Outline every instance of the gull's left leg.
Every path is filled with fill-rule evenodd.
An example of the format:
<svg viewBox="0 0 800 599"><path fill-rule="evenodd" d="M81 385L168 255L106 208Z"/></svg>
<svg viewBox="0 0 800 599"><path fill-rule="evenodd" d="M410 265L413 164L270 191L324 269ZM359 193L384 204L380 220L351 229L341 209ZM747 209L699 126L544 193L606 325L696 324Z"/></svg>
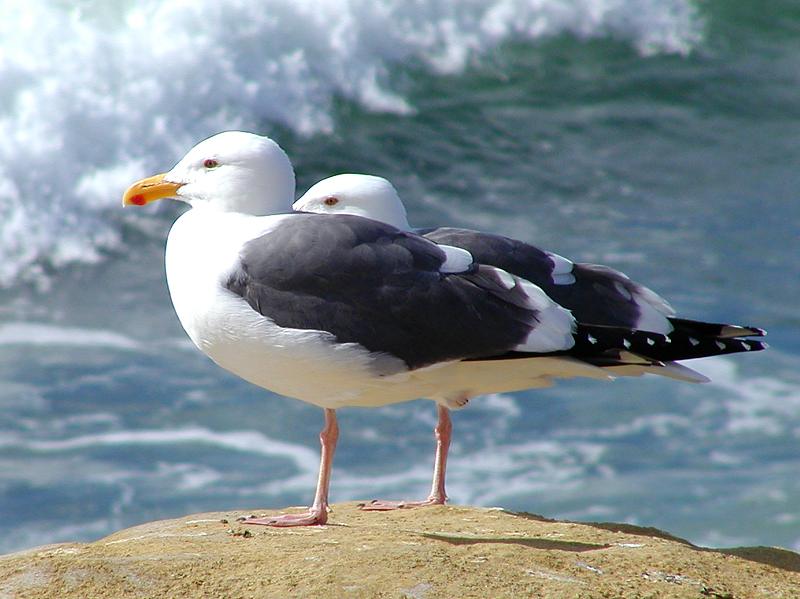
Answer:
<svg viewBox="0 0 800 599"><path fill-rule="evenodd" d="M259 518L248 518L242 521L243 524L251 524L284 527L315 525L321 525L327 522L329 504L328 499L332 463L339 432L335 411L331 409L325 409L325 425L320 433L321 453L319 476L314 502L307 512L296 514L284 514Z"/></svg>
<svg viewBox="0 0 800 599"><path fill-rule="evenodd" d="M450 416L450 411L447 407L437 404L438 421L434 430L437 441L432 486L430 496L424 501L390 501L374 500L366 504L360 505L361 509L368 511L387 511L396 509L428 506L445 504L447 498L445 487L446 464L452 435L452 424Z"/></svg>

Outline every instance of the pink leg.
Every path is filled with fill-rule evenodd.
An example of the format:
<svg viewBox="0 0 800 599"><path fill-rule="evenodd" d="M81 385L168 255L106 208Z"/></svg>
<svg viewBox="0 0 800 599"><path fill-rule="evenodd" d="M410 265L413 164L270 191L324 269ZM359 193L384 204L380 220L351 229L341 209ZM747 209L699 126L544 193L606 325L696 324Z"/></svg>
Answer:
<svg viewBox="0 0 800 599"><path fill-rule="evenodd" d="M427 501L433 504L444 504L447 498L445 487L446 466L452 434L452 423L449 409L437 404L438 421L434 430L437 443L435 458L434 471L431 493Z"/></svg>
<svg viewBox="0 0 800 599"><path fill-rule="evenodd" d="M374 500L367 504L361 504L361 509L369 511L387 511L396 509L445 504L447 497L445 489L445 479L447 458L452 434L452 424L449 409L437 404L438 421L434 430L437 442L433 478L431 492L428 498L422 501L390 501Z"/></svg>
<svg viewBox="0 0 800 599"><path fill-rule="evenodd" d="M339 431L335 411L331 409L325 409L325 424L320 434L321 452L320 468L316 492L313 504L307 512L296 514L285 514L260 518L247 518L241 523L281 527L316 525L321 525L327 522L329 504L328 497L331 471L333 458L338 438Z"/></svg>

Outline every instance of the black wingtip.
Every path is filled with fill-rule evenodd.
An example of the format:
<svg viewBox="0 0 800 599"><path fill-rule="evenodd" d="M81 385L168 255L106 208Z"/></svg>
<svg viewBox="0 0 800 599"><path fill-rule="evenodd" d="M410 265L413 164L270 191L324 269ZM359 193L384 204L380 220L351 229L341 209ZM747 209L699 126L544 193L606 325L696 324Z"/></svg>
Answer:
<svg viewBox="0 0 800 599"><path fill-rule="evenodd" d="M676 331L691 335L724 339L744 337L762 337L766 335L766 331L758 327L720 323L707 322L671 317L670 321Z"/></svg>
<svg viewBox="0 0 800 599"><path fill-rule="evenodd" d="M612 327L580 324L575 336L576 346L569 352L584 359L605 360L611 358L622 361L612 350L626 351L653 361L668 362L736 353L762 351L769 346L764 342L742 336L731 337L702 335L696 330L689 332L686 327L676 328L670 335Z"/></svg>
<svg viewBox="0 0 800 599"><path fill-rule="evenodd" d="M745 351L761 351L766 349L770 346L765 342L746 339L738 339L738 338L734 341L738 341L744 352Z"/></svg>

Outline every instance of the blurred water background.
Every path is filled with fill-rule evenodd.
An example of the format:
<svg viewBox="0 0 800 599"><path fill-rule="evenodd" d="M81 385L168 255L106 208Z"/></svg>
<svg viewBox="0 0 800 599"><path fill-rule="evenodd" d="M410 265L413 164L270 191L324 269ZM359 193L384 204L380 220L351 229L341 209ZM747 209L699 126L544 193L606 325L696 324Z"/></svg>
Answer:
<svg viewBox="0 0 800 599"><path fill-rule="evenodd" d="M454 224L504 232L578 260L610 264L659 291L686 317L757 325L769 329L770 351L692 363L715 382L698 386L653 378L611 382L569 381L547 390L484 397L456 415L448 488L452 502L501 506L560 518L629 522L662 528L702 545L764 544L800 549L800 268L798 234L800 223L800 5L793 1L717 0L466 0L324 0L202 0L92 1L0 0L0 436L0 552L63 540L94 539L127 525L206 510L301 505L310 501L316 477L320 410L253 387L222 371L191 347L174 315L163 278L163 243L180 206L170 202L143 210L121 210L120 194L135 178L166 170L194 143L220 130L239 128L272 135L293 157L300 193L320 178L344 171L385 175L398 186L416 226ZM416 498L427 493L433 450L434 407L420 401L377 410L343 409L331 499Z"/></svg>

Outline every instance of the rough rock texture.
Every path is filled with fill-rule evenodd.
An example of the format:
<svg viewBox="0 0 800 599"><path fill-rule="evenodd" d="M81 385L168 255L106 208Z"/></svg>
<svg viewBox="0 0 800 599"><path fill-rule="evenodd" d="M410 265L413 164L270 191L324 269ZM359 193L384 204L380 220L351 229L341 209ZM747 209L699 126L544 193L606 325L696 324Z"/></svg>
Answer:
<svg viewBox="0 0 800 599"><path fill-rule="evenodd" d="M244 526L234 520L240 513L206 513L136 526L95 542L52 545L0 557L0 596L71 599L102 598L264 597L357 598L551 597L556 598L620 597L629 598L667 597L748 599L762 597L800 598L800 554L773 548L702 549L660 531L621 524L583 524L547 520L536 516L483 508L441 507L385 512L361 512L353 503L336 505L327 526L291 529Z"/></svg>

